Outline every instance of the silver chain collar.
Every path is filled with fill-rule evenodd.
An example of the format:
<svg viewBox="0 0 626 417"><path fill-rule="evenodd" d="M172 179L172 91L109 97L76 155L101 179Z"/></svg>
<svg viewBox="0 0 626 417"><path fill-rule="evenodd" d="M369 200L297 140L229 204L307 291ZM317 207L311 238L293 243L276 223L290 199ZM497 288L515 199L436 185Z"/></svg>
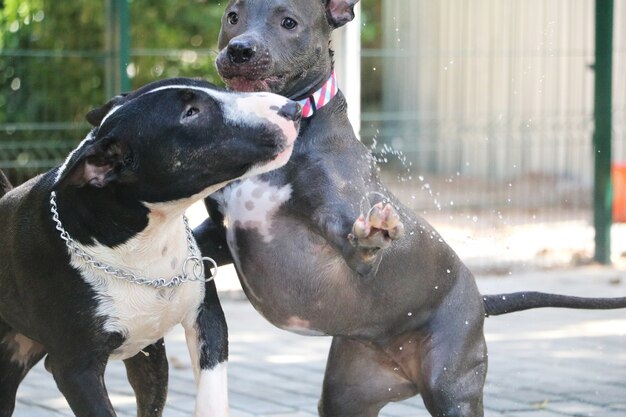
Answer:
<svg viewBox="0 0 626 417"><path fill-rule="evenodd" d="M198 248L187 219L185 215L182 217L185 225L188 250L190 254L183 263L182 274L174 276L168 280L163 278L151 279L137 275L133 273L123 269L108 265L95 259L94 257L83 250L64 228L59 218L56 201L56 193L52 191L50 201L50 208L53 220L56 224L56 229L60 232L60 236L71 253L79 258L88 265L116 278L129 282L140 285L150 286L154 288L166 288L177 287L186 282L201 281L208 282L214 279L217 274L218 268L216 263L211 257L202 257ZM205 270L203 261L210 262L213 266L215 272L210 278L205 278ZM191 273L187 275L187 269L191 266Z"/></svg>

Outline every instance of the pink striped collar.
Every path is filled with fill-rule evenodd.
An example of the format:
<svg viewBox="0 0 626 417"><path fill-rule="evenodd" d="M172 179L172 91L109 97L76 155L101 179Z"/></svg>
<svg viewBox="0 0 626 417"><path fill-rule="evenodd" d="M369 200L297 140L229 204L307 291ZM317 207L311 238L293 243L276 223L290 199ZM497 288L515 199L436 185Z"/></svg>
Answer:
<svg viewBox="0 0 626 417"><path fill-rule="evenodd" d="M302 108L302 117L305 118L311 117L314 113L328 103L336 95L338 90L335 72L334 69L327 81L314 93L308 97L298 101Z"/></svg>

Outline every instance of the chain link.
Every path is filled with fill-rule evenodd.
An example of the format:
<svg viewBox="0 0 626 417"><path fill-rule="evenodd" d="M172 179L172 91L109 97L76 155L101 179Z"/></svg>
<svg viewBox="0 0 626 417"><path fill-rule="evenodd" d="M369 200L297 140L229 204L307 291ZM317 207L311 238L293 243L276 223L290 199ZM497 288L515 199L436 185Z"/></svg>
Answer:
<svg viewBox="0 0 626 417"><path fill-rule="evenodd" d="M53 220L56 224L56 228L60 233L60 237L65 243L70 252L88 265L116 278L140 285L149 286L156 288L166 288L177 287L186 282L201 281L208 282L212 280L216 277L218 269L216 262L212 258L201 256L187 219L184 215L183 220L185 226L187 245L190 255L185 259L182 269L182 274L174 276L168 280L161 278L151 279L137 275L129 271L106 264L97 260L91 255L82 249L79 245L69 234L64 228L60 220L56 202L56 193L52 191L50 201L50 208ZM215 272L210 278L205 278L205 272L204 261L211 263ZM189 266L191 269L190 274L186 273Z"/></svg>

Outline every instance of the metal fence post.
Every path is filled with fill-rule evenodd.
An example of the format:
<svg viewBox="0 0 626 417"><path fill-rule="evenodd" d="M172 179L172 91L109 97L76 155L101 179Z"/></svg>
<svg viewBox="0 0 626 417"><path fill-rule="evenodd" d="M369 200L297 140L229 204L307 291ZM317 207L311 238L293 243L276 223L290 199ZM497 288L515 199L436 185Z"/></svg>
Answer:
<svg viewBox="0 0 626 417"><path fill-rule="evenodd" d="M130 28L129 7L128 0L108 0L106 4L105 41L105 47L107 59L105 67L105 82L106 98L110 97L121 92L130 90L131 85L127 70L127 67L130 62Z"/></svg>
<svg viewBox="0 0 626 417"><path fill-rule="evenodd" d="M612 46L613 30L613 0L596 0L595 21L595 65L594 119L595 123L593 140L594 158L594 198L595 260L603 264L610 264L611 246L610 234L612 222L612 197L611 174L612 152Z"/></svg>

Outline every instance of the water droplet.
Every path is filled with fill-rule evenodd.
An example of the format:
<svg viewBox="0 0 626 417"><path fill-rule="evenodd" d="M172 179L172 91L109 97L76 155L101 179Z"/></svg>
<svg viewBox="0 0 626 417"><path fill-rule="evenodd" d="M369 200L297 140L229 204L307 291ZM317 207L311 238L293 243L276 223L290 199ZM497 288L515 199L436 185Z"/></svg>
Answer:
<svg viewBox="0 0 626 417"><path fill-rule="evenodd" d="M408 312L408 314L407 314L409 317L412 316L412 312Z"/></svg>

